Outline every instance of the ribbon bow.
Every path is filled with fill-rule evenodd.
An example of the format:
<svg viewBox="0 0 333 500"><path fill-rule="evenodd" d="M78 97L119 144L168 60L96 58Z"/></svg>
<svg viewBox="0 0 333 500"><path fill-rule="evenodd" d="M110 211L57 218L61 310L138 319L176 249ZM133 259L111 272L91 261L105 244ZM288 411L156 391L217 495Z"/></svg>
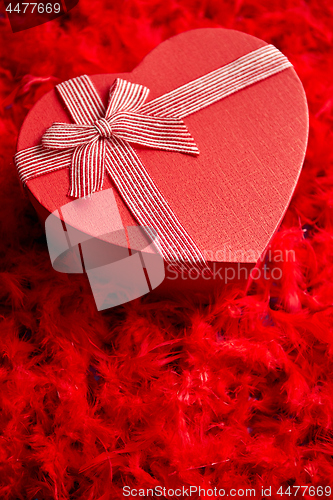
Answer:
<svg viewBox="0 0 333 500"><path fill-rule="evenodd" d="M55 123L47 130L42 139L42 144L45 149L64 150L71 149L73 153L71 161L70 172L71 185L68 195L74 197L85 197L102 189L105 170L105 162L107 157L109 163L114 161L112 154L117 139L151 148L182 153L199 154L199 151L183 120L179 118L172 118L151 116L140 111L148 96L149 88L117 78L110 89L108 105L104 116L92 121L85 117L85 123L79 124Z"/></svg>
<svg viewBox="0 0 333 500"><path fill-rule="evenodd" d="M91 80L86 76L75 78L56 86L75 124L55 123L43 134L42 145L19 151L14 157L23 184L35 177L63 168L70 168L70 196L81 197L102 189L105 169L111 177L128 208L141 226L153 228L158 236L157 245L165 260L182 264L188 267L194 264L200 268L206 267L206 263L202 253L175 214L142 163L133 146L137 144L148 147L197 155L198 150L182 119L230 95L292 66L285 56L272 45L266 45L234 61L149 102L145 102L150 91L145 87L117 79L111 88L108 106L105 108Z"/></svg>

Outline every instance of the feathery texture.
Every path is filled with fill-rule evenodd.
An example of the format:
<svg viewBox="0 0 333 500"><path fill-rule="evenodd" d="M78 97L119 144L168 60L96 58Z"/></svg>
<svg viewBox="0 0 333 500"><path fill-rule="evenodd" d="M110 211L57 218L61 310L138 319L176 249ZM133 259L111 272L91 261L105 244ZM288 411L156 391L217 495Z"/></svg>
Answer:
<svg viewBox="0 0 333 500"><path fill-rule="evenodd" d="M58 20L12 35L1 3L0 20L0 43L3 52L0 73L0 134L1 258L0 291L1 300L0 337L0 498L6 500L104 500L122 498L122 485L145 488L161 485L171 488L190 485L231 488L271 486L275 492L280 485L328 485L333 475L333 151L332 147L333 99L333 6L329 0L240 0L233 2L225 0L125 0L80 0L78 6ZM198 306L190 298L156 301L150 296L102 314L96 311L85 277L60 275L51 269L43 230L20 185L11 162L18 132L26 113L40 97L61 81L81 75L132 70L151 49L167 38L188 29L219 26L245 31L277 46L293 62L307 93L310 111L310 135L308 152L298 187L283 222L271 245L271 256L280 251L293 251L296 259L279 263L283 279L255 281L246 294L242 288L230 288L212 302ZM273 263L264 262L268 272Z"/></svg>

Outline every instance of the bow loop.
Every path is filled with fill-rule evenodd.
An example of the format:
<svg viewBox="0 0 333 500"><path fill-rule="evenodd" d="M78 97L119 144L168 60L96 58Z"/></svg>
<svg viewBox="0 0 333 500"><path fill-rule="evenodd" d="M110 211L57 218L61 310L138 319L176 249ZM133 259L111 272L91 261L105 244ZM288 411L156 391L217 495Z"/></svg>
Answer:
<svg viewBox="0 0 333 500"><path fill-rule="evenodd" d="M70 170L71 187L68 195L76 197L87 196L98 190L102 189L105 159L105 141L112 141L112 136L131 144L136 144L150 148L190 154L199 154L198 149L184 122L179 118L170 118L151 116L142 114L140 110L148 97L149 89L141 85L133 83L117 78L110 89L109 102L104 117L98 116L97 112L89 112L85 108L85 101L82 105L81 122L83 118L87 123L68 124L64 123L54 123L45 133L42 139L42 146L48 149L74 149ZM83 94L86 100L97 102L93 89L90 84ZM68 107L70 102L69 93L74 86L66 84L62 91L66 90L66 96Z"/></svg>
<svg viewBox="0 0 333 500"><path fill-rule="evenodd" d="M66 149L77 148L90 142L98 137L98 133L95 127L91 125L81 125L62 123L55 122L45 133L42 138L42 144L44 148L57 150Z"/></svg>
<svg viewBox="0 0 333 500"><path fill-rule="evenodd" d="M198 155L199 151L183 120L176 118L163 118L143 115L139 110L136 112L120 112L115 114L112 123L112 131L115 136L127 142L161 150L177 152Z"/></svg>
<svg viewBox="0 0 333 500"><path fill-rule="evenodd" d="M136 111L144 104L150 92L148 88L141 85L132 83L122 79L117 78L110 89L109 96L109 103L105 114L105 118L111 118L115 113L123 111Z"/></svg>

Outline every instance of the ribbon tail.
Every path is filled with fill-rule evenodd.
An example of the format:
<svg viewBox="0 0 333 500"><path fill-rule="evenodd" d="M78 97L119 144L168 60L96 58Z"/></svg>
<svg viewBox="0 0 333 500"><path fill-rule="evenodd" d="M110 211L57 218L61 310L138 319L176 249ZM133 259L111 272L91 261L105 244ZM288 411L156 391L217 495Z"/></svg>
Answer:
<svg viewBox="0 0 333 500"><path fill-rule="evenodd" d="M19 176L21 181L24 185L30 180L37 177L50 173L54 171L70 167L73 150L69 149L60 151L58 150L47 150L40 145L17 152L14 158L15 163L17 167Z"/></svg>
<svg viewBox="0 0 333 500"><path fill-rule="evenodd" d="M85 145L76 148L73 154L70 169L70 188L68 196L78 198L90 196L93 193L102 189L105 169L105 159L106 145L104 139L97 139Z"/></svg>
<svg viewBox="0 0 333 500"><path fill-rule="evenodd" d="M183 226L146 170L140 159L130 145L120 139L112 138L112 147L108 143L105 159L105 167L115 184L121 196L140 225L151 228L157 233L157 246L164 258L170 263L189 270L194 267L202 269L209 269L203 255Z"/></svg>

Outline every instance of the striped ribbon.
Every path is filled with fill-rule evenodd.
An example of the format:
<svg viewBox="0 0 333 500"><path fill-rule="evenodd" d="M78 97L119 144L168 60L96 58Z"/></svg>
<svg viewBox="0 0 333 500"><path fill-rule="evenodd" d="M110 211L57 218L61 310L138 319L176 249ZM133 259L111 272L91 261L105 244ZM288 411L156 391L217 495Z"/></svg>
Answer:
<svg viewBox="0 0 333 500"><path fill-rule="evenodd" d="M166 260L181 263L188 267L193 264L201 268L206 266L204 257L173 211L152 179L131 144L162 150L196 155L200 152L182 119L238 91L267 78L292 66L285 56L272 45L267 45L147 103L149 88L117 78L110 89L109 100L106 110L90 78L86 75L64 82L56 87L72 118L75 123L54 123L44 134L41 145L20 151L14 156L21 181L25 184L31 179L63 168L70 168L70 187L68 195L75 198L88 196L92 193L102 189L105 171L111 176L121 196L140 225L151 228L157 232L159 249Z"/></svg>

